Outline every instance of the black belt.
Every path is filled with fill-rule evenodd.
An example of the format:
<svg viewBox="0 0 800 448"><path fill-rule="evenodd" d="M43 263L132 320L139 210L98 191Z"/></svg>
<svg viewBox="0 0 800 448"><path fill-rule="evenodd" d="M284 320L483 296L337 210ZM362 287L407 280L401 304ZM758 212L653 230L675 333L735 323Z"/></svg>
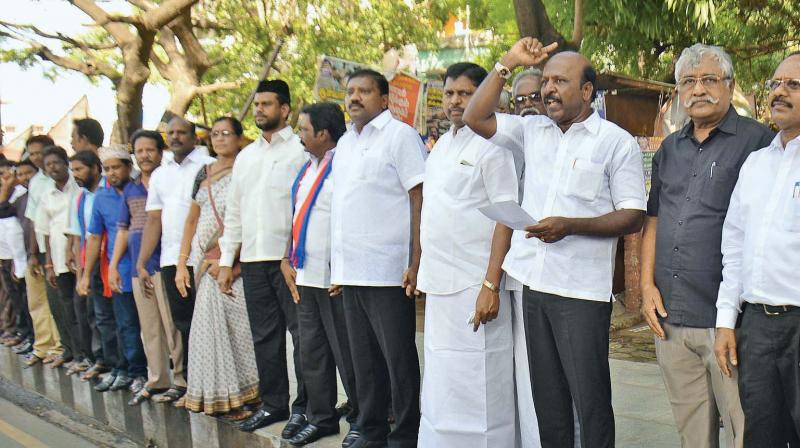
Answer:
<svg viewBox="0 0 800 448"><path fill-rule="evenodd" d="M766 315L771 316L775 316L783 314L794 310L800 307L797 306L789 305L783 305L777 306L762 304L752 304L756 310L763 311Z"/></svg>

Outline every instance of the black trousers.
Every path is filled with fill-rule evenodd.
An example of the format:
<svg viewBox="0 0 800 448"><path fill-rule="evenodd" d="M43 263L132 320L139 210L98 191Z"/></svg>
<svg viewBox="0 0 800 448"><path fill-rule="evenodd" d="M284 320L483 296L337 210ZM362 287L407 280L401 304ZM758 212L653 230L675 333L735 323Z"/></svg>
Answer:
<svg viewBox="0 0 800 448"><path fill-rule="evenodd" d="M286 345L286 330L291 334L294 349L293 356L297 386L297 396L291 406L291 413L303 415L306 411L307 396L300 355L300 335L297 322L297 310L281 272L279 261L242 263L242 276L246 303L253 340L260 383L259 389L264 409L271 413L281 412L289 408L289 388Z"/></svg>
<svg viewBox="0 0 800 448"><path fill-rule="evenodd" d="M18 335L24 340L33 340L33 326L27 302L27 295L25 282L24 278L15 280L12 274L14 267L13 260L0 260L0 277L3 286L12 302L15 315L16 327Z"/></svg>
<svg viewBox="0 0 800 448"><path fill-rule="evenodd" d="M358 413L354 371L347 333L343 301L342 296L330 297L327 289L301 286L299 290L302 301L296 306L300 337L300 352L303 375L308 395L307 416L310 423L323 428L338 428L339 417L335 408L337 400L337 388L336 369L338 368L349 403L355 408L346 418L351 425L356 423Z"/></svg>
<svg viewBox="0 0 800 448"><path fill-rule="evenodd" d="M611 400L611 385L608 358L610 321L612 306L611 302L600 302L561 297L556 295L533 291L525 287L523 294L524 323L535 409L543 448L560 448L574 446L573 401L580 425L580 441L583 448L613 448L615 437L614 418Z"/></svg>
<svg viewBox="0 0 800 448"><path fill-rule="evenodd" d="M74 311L76 318L76 328L77 330L75 343L79 346L81 351L89 362L94 363L97 361L96 353L92 348L92 341L93 335L89 319L91 307L91 316L94 317L93 302L90 295L85 297L78 295L73 286L73 301Z"/></svg>
<svg viewBox="0 0 800 448"><path fill-rule="evenodd" d="M95 312L95 306L94 302L98 300L105 300L102 296L103 284L100 275L99 265L95 267L91 277L90 286L90 294L85 298L86 302L87 311L86 315L88 327L90 331L91 347L94 361L103 365L107 365L103 352L103 344L102 337L100 333Z"/></svg>
<svg viewBox="0 0 800 448"><path fill-rule="evenodd" d="M745 415L744 447L777 447L800 447L800 307L776 316L767 315L761 305L746 304L741 325L737 332L739 369L739 389L742 407Z"/></svg>
<svg viewBox="0 0 800 448"><path fill-rule="evenodd" d="M401 287L378 287L344 286L343 291L344 307L351 353L355 370L359 412L358 425L367 441L384 443L393 448L416 447L420 420L419 396L420 392L420 378L419 363L415 340L415 301L407 297ZM387 422L389 405L397 422L392 429Z"/></svg>
<svg viewBox="0 0 800 448"><path fill-rule="evenodd" d="M185 378L188 379L189 371L188 367L189 351L189 340L191 324L195 302L195 288L188 288L188 297L182 297L176 286L175 281L177 270L176 266L165 266L161 268L161 274L175 327L180 332L182 340L183 348L184 364L185 368L184 373ZM194 285L193 267L189 266L188 270L190 277L190 284Z"/></svg>

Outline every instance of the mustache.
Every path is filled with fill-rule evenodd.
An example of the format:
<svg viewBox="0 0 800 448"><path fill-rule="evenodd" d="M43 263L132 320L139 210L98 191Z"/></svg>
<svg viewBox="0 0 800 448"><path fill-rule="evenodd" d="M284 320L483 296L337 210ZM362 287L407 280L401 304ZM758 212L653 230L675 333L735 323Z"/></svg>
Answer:
<svg viewBox="0 0 800 448"><path fill-rule="evenodd" d="M695 104L702 102L706 102L714 105L718 104L720 100L709 95L707 95L700 97L693 97L684 102L684 107L689 108Z"/></svg>
<svg viewBox="0 0 800 448"><path fill-rule="evenodd" d="M349 108L351 108L355 106L364 107L362 103L358 101L352 101L348 107Z"/></svg>
<svg viewBox="0 0 800 448"><path fill-rule="evenodd" d="M547 102L548 101L554 101L561 102L560 98L557 95L553 94L549 94L543 98L543 101Z"/></svg>
<svg viewBox="0 0 800 448"><path fill-rule="evenodd" d="M463 108L449 108L451 109L447 109L452 113L455 112L459 112L463 114L464 110Z"/></svg>
<svg viewBox="0 0 800 448"><path fill-rule="evenodd" d="M529 107L531 108L526 108L521 111L519 115L525 117L523 116L534 115L543 115L541 111L540 111L535 107Z"/></svg>
<svg viewBox="0 0 800 448"><path fill-rule="evenodd" d="M786 106L786 107L793 108L793 104L792 104L784 97L776 97L770 102L770 106L773 107L778 103L780 103Z"/></svg>

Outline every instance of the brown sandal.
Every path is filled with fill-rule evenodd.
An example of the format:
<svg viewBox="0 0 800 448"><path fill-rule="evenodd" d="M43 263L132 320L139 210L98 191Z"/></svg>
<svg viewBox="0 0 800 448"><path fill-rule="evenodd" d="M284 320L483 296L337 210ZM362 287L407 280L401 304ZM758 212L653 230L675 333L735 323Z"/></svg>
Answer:
<svg viewBox="0 0 800 448"><path fill-rule="evenodd" d="M186 387L173 386L162 394L153 397L153 401L157 403L165 403L177 401L185 395L186 391Z"/></svg>

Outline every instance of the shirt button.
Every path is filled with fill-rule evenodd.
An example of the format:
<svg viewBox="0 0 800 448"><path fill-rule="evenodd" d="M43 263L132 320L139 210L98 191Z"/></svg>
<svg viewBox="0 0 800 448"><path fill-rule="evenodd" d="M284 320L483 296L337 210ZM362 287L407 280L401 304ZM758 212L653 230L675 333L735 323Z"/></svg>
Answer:
<svg viewBox="0 0 800 448"><path fill-rule="evenodd" d="M678 277L678 274L674 274L673 277L675 279L679 278Z"/></svg>
<svg viewBox="0 0 800 448"><path fill-rule="evenodd" d="M678 223L679 226L682 226L683 222L683 220L679 220Z"/></svg>
<svg viewBox="0 0 800 448"><path fill-rule="evenodd" d="M690 201L690 197L687 196L685 199L686 201Z"/></svg>
<svg viewBox="0 0 800 448"><path fill-rule="evenodd" d="M693 172L693 177L696 177L697 176L697 172Z"/></svg>
<svg viewBox="0 0 800 448"><path fill-rule="evenodd" d="M678 247L674 247L674 252L678 252L679 250L679 248Z"/></svg>

